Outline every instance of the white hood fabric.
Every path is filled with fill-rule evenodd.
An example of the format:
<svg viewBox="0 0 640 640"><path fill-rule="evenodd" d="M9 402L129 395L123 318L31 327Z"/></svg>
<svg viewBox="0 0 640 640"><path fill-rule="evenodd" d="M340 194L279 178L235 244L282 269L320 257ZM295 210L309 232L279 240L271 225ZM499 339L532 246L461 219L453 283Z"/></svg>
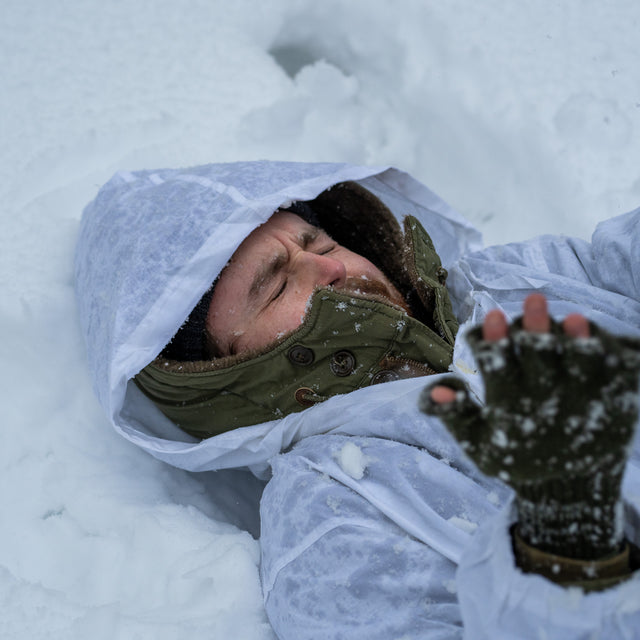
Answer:
<svg viewBox="0 0 640 640"><path fill-rule="evenodd" d="M400 218L412 213L425 225L449 265L462 254L479 245L480 234L433 193L405 173L391 169L332 164L307 164L276 162L253 162L202 166L189 169L118 173L106 184L84 212L76 256L77 297L88 349L90 371L98 398L120 434L171 465L195 471L247 466L266 468L268 459L302 436L323 430L309 426L306 416L240 429L198 443L172 424L129 380L158 355L220 272L240 243L253 229L265 222L280 205L313 198L336 183L354 179L381 198Z"/></svg>
<svg viewBox="0 0 640 640"><path fill-rule="evenodd" d="M311 199L337 182L354 179L378 196L398 218L414 214L429 232L445 266L454 309L462 323L477 323L490 308L501 307L510 317L520 314L524 297L534 289L547 294L554 317L580 311L612 332L640 336L640 209L600 225L590 242L548 236L524 243L481 249L479 233L428 189L400 170L345 165L256 162L116 174L85 211L76 256L77 295L93 380L100 401L119 433L157 457L181 468L198 471L247 466L269 480L261 505L262 582L267 613L281 639L330 638L510 638L640 638L640 575L619 587L587 596L565 590L535 575L523 575L514 565L508 535L510 490L477 472L439 421L421 415L415 405L425 379L404 380L361 389L273 422L242 428L199 442L174 427L129 380L161 351L247 234L286 202ZM640 443L638 438L625 479L628 538L640 541ZM464 340L457 340L453 367L481 398L483 389Z"/></svg>

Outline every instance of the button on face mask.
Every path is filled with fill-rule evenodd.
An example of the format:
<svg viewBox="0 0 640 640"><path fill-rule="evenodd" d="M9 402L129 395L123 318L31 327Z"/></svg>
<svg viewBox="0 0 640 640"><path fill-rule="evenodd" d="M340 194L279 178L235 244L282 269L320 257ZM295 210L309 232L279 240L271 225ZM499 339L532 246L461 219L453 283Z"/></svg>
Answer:
<svg viewBox="0 0 640 640"><path fill-rule="evenodd" d="M312 364L314 360L314 353L312 349L301 345L294 345L289 351L287 355L290 362L293 364L300 366L308 366Z"/></svg>
<svg viewBox="0 0 640 640"><path fill-rule="evenodd" d="M400 378L399 374L396 372L391 370L383 369L377 373L373 376L371 384L374 385L397 380Z"/></svg>
<svg viewBox="0 0 640 640"><path fill-rule="evenodd" d="M350 351L342 350L333 354L330 361L330 368L333 374L340 377L344 377L350 375L356 369L356 360L354 355Z"/></svg>

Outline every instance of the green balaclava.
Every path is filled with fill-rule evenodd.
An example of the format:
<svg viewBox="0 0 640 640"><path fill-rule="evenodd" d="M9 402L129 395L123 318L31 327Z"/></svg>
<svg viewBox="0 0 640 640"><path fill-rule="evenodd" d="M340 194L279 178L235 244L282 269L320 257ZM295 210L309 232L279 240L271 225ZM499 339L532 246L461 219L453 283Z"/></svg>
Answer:
<svg viewBox="0 0 640 640"><path fill-rule="evenodd" d="M356 183L348 182L334 186L313 200L289 209L324 230L338 243L368 259L384 272L404 296L413 311L411 316L381 297L357 295L328 288L319 288L313 294L303 322L297 329L259 350L213 359L204 358L204 320L213 289L209 290L165 350L135 377L138 387L172 420L185 431L197 437L206 438L236 428L268 421L305 409L334 395L346 393L362 387L401 378L445 372L451 363L455 337L458 327L445 286L446 274L429 236L417 220L409 215L404 221L404 236L394 216L378 198Z"/></svg>

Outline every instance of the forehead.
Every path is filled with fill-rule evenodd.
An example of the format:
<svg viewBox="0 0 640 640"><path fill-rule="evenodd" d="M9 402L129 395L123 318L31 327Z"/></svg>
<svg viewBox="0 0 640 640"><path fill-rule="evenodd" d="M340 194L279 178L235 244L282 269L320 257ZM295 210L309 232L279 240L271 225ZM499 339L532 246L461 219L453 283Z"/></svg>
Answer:
<svg viewBox="0 0 640 640"><path fill-rule="evenodd" d="M299 240L317 234L318 230L296 215L285 211L276 211L269 220L251 232L240 245L231 258L228 266L231 267L235 264L241 264L245 268L252 264L256 265L260 263L264 256L280 242L290 239Z"/></svg>
<svg viewBox="0 0 640 640"><path fill-rule="evenodd" d="M303 232L310 227L303 219L296 215L289 212L278 210L264 223L252 231L241 244L232 257L232 260L248 246L253 247L260 245L272 237L276 239L282 233L294 234Z"/></svg>
<svg viewBox="0 0 640 640"><path fill-rule="evenodd" d="M319 230L306 222L298 216L289 212L279 210L272 215L269 220L252 231L235 251L225 269L221 273L215 290L231 288L237 293L248 291L249 285L254 275L269 263L278 259L278 253L282 254L281 260L286 258L285 242L309 239L316 235Z"/></svg>

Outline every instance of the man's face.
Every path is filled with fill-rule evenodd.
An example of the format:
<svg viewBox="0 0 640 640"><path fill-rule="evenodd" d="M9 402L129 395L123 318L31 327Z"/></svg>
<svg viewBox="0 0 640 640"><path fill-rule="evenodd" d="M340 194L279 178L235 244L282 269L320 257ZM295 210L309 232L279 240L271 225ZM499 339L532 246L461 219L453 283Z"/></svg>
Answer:
<svg viewBox="0 0 640 640"><path fill-rule="evenodd" d="M402 296L381 271L368 260L336 243L322 230L309 224L296 215L278 210L267 222L256 229L242 242L221 274L214 291L206 320L206 329L218 355L229 355L263 347L279 337L295 329L302 323L309 298L317 287L332 286L339 290L382 295L395 305L407 308Z"/></svg>

